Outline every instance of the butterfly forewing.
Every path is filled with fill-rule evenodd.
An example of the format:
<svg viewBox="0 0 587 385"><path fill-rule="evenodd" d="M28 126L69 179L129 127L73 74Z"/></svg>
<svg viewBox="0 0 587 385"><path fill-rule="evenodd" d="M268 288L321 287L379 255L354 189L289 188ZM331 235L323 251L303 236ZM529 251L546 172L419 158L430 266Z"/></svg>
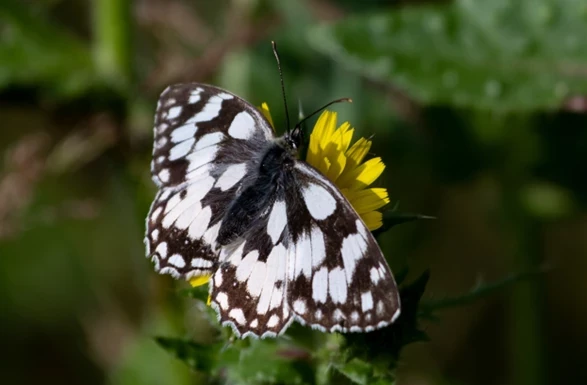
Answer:
<svg viewBox="0 0 587 385"><path fill-rule="evenodd" d="M271 127L257 109L233 94L215 87L198 84L181 84L170 87L163 92L159 100L155 120L152 177L160 189L148 215L146 245L158 271L183 278L212 273L217 266L218 247L215 241L226 209L234 199L242 184L254 171L259 155L273 136Z"/></svg>

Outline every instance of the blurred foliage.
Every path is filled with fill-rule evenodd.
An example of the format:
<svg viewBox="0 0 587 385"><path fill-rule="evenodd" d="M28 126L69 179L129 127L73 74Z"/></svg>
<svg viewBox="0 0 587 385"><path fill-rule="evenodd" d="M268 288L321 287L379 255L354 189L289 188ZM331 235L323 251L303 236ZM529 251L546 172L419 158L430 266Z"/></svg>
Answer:
<svg viewBox="0 0 587 385"><path fill-rule="evenodd" d="M336 60L372 79L390 83L425 103L442 104L499 110L522 110L557 109L571 96L587 93L587 82L582 61L587 58L587 53L579 37L587 35L587 3L579 0L495 0L490 2L481 0L458 0L450 5L409 8L398 11L350 18L336 24L311 30L309 40L315 48L330 55Z"/></svg>
<svg viewBox="0 0 587 385"><path fill-rule="evenodd" d="M452 1L252 0L241 1L3 0L0 4L0 150L4 152L0 178L0 321L2 346L10 353L2 383L165 384L364 384L415 383L541 384L586 382L585 374L579 371L586 352L587 303L583 298L587 257L585 205L587 201L587 52L582 41L587 34L587 3L582 0L456 0ZM156 277L144 256L143 222L155 189L149 179L152 117L158 95L170 83L190 81L213 83L231 90L257 105L269 101L278 131L285 126L278 78L269 40L278 41L290 104L308 112L332 99L351 96L354 103L335 106L341 120L349 120L362 136L375 135L373 152L382 157L388 168L383 181L396 205L385 213L385 227L375 234L401 286L402 315L393 326L372 333L331 335L295 325L279 340L240 341L218 325L214 314L205 304L206 288L187 289L167 277ZM395 225L433 217L438 219L399 226Z"/></svg>

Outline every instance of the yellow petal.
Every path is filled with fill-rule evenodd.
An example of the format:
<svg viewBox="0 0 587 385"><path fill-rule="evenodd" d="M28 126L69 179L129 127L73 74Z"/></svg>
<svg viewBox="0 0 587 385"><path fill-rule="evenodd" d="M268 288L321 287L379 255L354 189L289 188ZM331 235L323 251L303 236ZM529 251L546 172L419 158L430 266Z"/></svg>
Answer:
<svg viewBox="0 0 587 385"><path fill-rule="evenodd" d="M318 119L310 136L310 140L308 148L307 162L317 168L324 149L324 146L328 144L332 135L335 131L337 115L336 112L324 111Z"/></svg>
<svg viewBox="0 0 587 385"><path fill-rule="evenodd" d="M210 306L211 302L211 295L209 295L207 299L206 304L208 306Z"/></svg>
<svg viewBox="0 0 587 385"><path fill-rule="evenodd" d="M353 193L353 197L350 202L357 213L362 214L374 211L388 204L390 200L388 196L387 189L383 188L370 188Z"/></svg>
<svg viewBox="0 0 587 385"><path fill-rule="evenodd" d="M371 148L372 142L364 138L360 138L347 152L346 154L349 159L349 168L354 168L358 166L362 161Z"/></svg>
<svg viewBox="0 0 587 385"><path fill-rule="evenodd" d="M353 170L341 176L337 182L337 186L343 186L351 189L358 190L367 187L377 179L381 175L385 168L385 166L380 157L374 158L367 161Z"/></svg>
<svg viewBox="0 0 587 385"><path fill-rule="evenodd" d="M382 217L382 213L377 211L373 211L363 214L360 215L362 219L370 231L376 230L376 229L380 228L383 224Z"/></svg>
<svg viewBox="0 0 587 385"><path fill-rule="evenodd" d="M325 173L328 179L332 181L336 181L341 174L345 167L346 163L346 158L343 152L338 152L327 159L331 162L330 166L327 173Z"/></svg>
<svg viewBox="0 0 587 385"><path fill-rule="evenodd" d="M349 123L345 122L339 127L339 131L341 132L341 138L340 149L343 153L347 151L350 145L354 133L354 129L351 128Z"/></svg>
<svg viewBox="0 0 587 385"><path fill-rule="evenodd" d="M260 108L259 108L264 117L265 117L270 124L273 129L274 127L273 121L272 119L269 108L267 104L268 103L263 102Z"/></svg>
<svg viewBox="0 0 587 385"><path fill-rule="evenodd" d="M202 276L198 276L191 278L189 282L191 286L195 287L203 285L209 282L210 278L210 275L200 275Z"/></svg>

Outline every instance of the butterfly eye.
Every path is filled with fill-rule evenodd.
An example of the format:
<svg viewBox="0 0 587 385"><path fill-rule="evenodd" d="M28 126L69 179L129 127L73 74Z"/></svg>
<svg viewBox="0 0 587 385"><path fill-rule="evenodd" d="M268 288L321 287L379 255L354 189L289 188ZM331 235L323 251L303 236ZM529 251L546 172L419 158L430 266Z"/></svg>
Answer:
<svg viewBox="0 0 587 385"><path fill-rule="evenodd" d="M291 133L290 138L291 144L294 149L298 149L302 143L303 141L303 132L301 128L302 127L296 126L292 132Z"/></svg>

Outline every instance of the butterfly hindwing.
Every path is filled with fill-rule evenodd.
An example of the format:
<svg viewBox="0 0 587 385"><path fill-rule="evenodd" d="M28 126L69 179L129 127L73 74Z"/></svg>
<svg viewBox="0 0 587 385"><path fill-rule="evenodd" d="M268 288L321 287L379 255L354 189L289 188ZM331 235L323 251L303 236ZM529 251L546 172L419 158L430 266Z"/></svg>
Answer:
<svg viewBox="0 0 587 385"><path fill-rule="evenodd" d="M288 302L297 320L323 331L340 331L344 332L369 331L391 324L399 315L399 298L396 284L385 259L376 241L349 202L331 182L316 170L304 162L298 162L295 167L298 190L287 190L291 195L287 201L298 202L298 206L288 211L288 220L292 253L294 261L290 260L288 270Z"/></svg>
<svg viewBox="0 0 587 385"><path fill-rule="evenodd" d="M216 240L226 209L235 198L242 184L255 174L256 161L273 135L271 127L257 109L233 94L215 87L198 84L179 84L168 88L161 94L155 120L155 136L152 169L152 177L160 189L147 218L147 234L145 242L159 272L171 274L178 278L185 278L212 273L217 266L217 255L219 250Z"/></svg>
<svg viewBox="0 0 587 385"><path fill-rule="evenodd" d="M294 319L324 331L369 331L390 324L399 314L399 300L394 280L378 245L356 212L331 182L306 163L296 160L293 169L281 170L277 187L262 202L265 209L257 213L248 232L241 237L236 246L224 249L220 259L220 266L212 278L211 299L222 323L230 326L241 336L253 335L262 337L280 335Z"/></svg>

